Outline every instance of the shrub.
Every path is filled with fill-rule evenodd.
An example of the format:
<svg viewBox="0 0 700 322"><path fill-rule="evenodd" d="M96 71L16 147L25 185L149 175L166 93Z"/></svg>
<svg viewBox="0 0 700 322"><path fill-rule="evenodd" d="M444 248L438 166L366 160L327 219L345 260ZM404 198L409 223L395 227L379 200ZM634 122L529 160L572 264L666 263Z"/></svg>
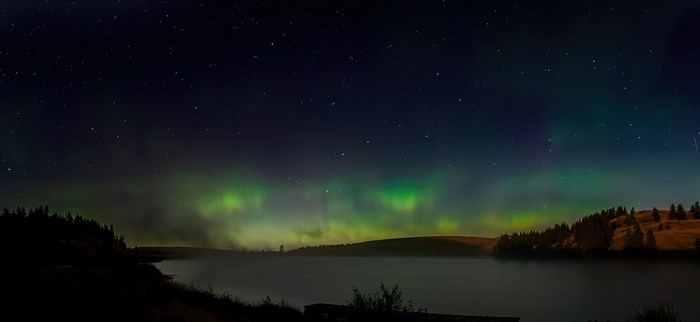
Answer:
<svg viewBox="0 0 700 322"><path fill-rule="evenodd" d="M626 318L625 322L680 322L680 321L675 312L671 306L667 304L660 304L660 305L649 307L643 305L641 312L636 310Z"/></svg>
<svg viewBox="0 0 700 322"><path fill-rule="evenodd" d="M416 312L411 301L410 300L404 305L403 294L398 285L394 285L391 289L388 288L380 281L380 289L378 292L366 294L361 293L357 288L353 288L353 296L352 300L348 302L349 306L378 311L404 313Z"/></svg>

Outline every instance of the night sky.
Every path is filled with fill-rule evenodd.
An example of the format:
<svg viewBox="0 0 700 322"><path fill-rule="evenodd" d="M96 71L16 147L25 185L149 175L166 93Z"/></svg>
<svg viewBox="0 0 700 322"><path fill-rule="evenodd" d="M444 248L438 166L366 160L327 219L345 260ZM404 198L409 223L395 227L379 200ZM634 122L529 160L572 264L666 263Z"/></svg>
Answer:
<svg viewBox="0 0 700 322"><path fill-rule="evenodd" d="M53 211L75 213L111 224L133 245L185 245L256 248L354 242L389 237L436 235L490 236L575 220L600 209L618 205L646 209L699 200L700 154L696 140L700 140L700 1L420 1L375 2L363 1L122 1L1 1L0 12L0 207L49 205Z"/></svg>

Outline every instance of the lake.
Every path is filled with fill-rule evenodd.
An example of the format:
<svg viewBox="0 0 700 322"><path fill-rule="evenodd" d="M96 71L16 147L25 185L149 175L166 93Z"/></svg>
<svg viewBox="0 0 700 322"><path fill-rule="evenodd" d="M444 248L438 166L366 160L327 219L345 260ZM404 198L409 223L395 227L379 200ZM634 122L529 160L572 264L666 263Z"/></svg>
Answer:
<svg viewBox="0 0 700 322"><path fill-rule="evenodd" d="M398 284L406 299L412 300L415 306L426 308L428 312L467 315L519 316L523 322L536 322L586 321L593 319L623 321L627 312L646 304L670 303L685 322L700 316L700 265L686 262L560 261L500 261L488 258L420 257L308 257L251 255L221 258L205 258L161 262L156 265L163 273L173 275L177 281L207 289L211 285L218 294L226 292L252 302L268 296L275 301L282 300L303 310L303 305L321 302L343 304L352 297L352 287L358 287L362 293L377 292L381 281L388 286Z"/></svg>

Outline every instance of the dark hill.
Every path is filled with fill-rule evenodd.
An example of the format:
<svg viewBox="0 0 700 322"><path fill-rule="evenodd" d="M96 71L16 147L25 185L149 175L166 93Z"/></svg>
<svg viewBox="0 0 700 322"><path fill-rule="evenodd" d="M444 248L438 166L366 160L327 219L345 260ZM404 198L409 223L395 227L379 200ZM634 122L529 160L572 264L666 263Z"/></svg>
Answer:
<svg viewBox="0 0 700 322"><path fill-rule="evenodd" d="M293 255L316 256L484 256L492 254L492 249L496 242L495 238L472 237L458 236L432 236L430 237L417 237L389 239L369 241L351 244L337 245L328 245L305 247L287 252Z"/></svg>
<svg viewBox="0 0 700 322"><path fill-rule="evenodd" d="M165 246L156 247L156 246L138 247L138 254L147 258L151 258L155 260L164 260L185 259L203 257L218 257L242 255L247 253L241 251L233 250L218 249L197 247Z"/></svg>

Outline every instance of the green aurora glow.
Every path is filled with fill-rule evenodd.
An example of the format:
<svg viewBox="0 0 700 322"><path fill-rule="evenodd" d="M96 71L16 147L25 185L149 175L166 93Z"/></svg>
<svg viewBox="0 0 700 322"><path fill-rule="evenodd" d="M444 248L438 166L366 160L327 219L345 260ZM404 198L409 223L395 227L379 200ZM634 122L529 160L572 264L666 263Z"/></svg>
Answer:
<svg viewBox="0 0 700 322"><path fill-rule="evenodd" d="M79 5L22 2L2 6L0 62L0 207L49 205L53 211L78 213L115 226L130 244L262 248L273 249L404 236L447 235L491 236L576 220L595 211L617 205L646 209L696 201L700 176L700 96L699 2L532 2L450 1L391 6L300 3L273 7L253 2L221 2L201 7L188 1L148 2L97 2Z"/></svg>
<svg viewBox="0 0 700 322"><path fill-rule="evenodd" d="M589 168L569 167L524 175L505 174L497 178L460 176L464 171L454 170L447 174L432 174L429 180L389 180L377 184L376 177L364 179L360 177L336 178L309 183L269 179L232 173L228 175L177 174L134 185L139 180L127 178L107 184L72 185L70 189L35 189L20 195L31 204L43 204L49 199L54 210L84 214L106 222L111 222L131 240L138 245L198 245L273 249L282 243L290 248L304 245L355 242L373 239L410 236L449 235L495 236L506 232L539 228L563 221L572 221L588 213L611 206L610 196L624 204L642 209L654 206L657 200L673 200L671 194L648 189L656 184L665 184L666 178L643 178L630 182L628 173L606 170L612 167ZM676 182L691 182L700 178L679 175ZM467 194L460 194L465 184L479 186ZM117 195L123 203L106 202Z"/></svg>

